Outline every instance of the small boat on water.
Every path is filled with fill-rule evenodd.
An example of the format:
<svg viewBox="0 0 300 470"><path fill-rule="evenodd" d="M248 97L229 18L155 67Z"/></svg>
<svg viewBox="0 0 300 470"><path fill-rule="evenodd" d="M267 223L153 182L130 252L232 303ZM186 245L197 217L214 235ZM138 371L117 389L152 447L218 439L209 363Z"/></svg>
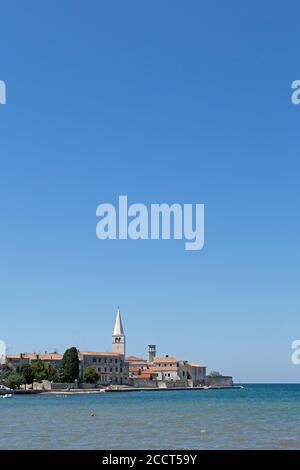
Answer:
<svg viewBox="0 0 300 470"><path fill-rule="evenodd" d="M11 394L7 394L0 396L4 399L7 398L11 398L14 396Z"/></svg>

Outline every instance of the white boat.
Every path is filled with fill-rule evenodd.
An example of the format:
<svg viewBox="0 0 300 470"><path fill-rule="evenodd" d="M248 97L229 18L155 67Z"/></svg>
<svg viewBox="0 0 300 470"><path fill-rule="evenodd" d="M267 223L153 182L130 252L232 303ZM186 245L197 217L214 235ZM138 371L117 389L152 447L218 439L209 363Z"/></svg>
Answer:
<svg viewBox="0 0 300 470"><path fill-rule="evenodd" d="M8 387L2 384L0 384L0 392L4 392L3 391L7 392L11 392L12 390Z"/></svg>
<svg viewBox="0 0 300 470"><path fill-rule="evenodd" d="M0 384L0 398L8 398L12 397L12 389L9 388L2 384Z"/></svg>

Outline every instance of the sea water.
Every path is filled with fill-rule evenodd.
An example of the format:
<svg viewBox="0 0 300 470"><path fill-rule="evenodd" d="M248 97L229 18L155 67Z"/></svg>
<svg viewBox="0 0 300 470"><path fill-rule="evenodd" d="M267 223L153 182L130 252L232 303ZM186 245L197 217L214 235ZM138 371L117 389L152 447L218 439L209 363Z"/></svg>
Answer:
<svg viewBox="0 0 300 470"><path fill-rule="evenodd" d="M56 396L52 394L30 395L18 395L6 400L0 398L0 418L1 422L0 449L300 449L300 385L244 385L243 389L214 390L135 392Z"/></svg>

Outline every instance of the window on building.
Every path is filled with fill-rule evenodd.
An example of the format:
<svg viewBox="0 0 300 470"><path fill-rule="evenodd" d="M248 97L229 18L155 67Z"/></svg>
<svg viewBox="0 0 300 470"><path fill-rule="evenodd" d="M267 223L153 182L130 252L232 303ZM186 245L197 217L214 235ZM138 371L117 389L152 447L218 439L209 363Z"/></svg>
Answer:
<svg viewBox="0 0 300 470"><path fill-rule="evenodd" d="M105 366L104 371L105 372L107 372L107 368Z"/></svg>
<svg viewBox="0 0 300 470"><path fill-rule="evenodd" d="M92 363L96 363L96 357L93 357L92 361L94 362Z"/></svg>
<svg viewBox="0 0 300 470"><path fill-rule="evenodd" d="M101 372L101 368L99 366L98 368L98 372Z"/></svg>
<svg viewBox="0 0 300 470"><path fill-rule="evenodd" d="M120 369L121 374L123 371L122 366Z"/></svg>
<svg viewBox="0 0 300 470"><path fill-rule="evenodd" d="M115 372L118 372L118 368L115 368Z"/></svg>
<svg viewBox="0 0 300 470"><path fill-rule="evenodd" d="M118 363L118 359L115 359L115 363L117 364Z"/></svg>
<svg viewBox="0 0 300 470"><path fill-rule="evenodd" d="M110 372L112 372L112 368L110 368Z"/></svg>

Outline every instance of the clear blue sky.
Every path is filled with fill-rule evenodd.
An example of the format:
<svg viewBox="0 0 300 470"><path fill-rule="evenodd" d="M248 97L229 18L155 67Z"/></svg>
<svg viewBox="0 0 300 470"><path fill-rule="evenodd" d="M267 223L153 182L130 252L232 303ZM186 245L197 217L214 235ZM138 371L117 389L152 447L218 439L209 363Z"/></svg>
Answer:
<svg viewBox="0 0 300 470"><path fill-rule="evenodd" d="M291 342L300 337L299 306L299 169L299 134L300 108L291 104L291 81L300 79L299 56L299 1L152 1L12 1L1 3L0 54L0 79L7 83L7 106L0 106L0 196L1 227L0 292L1 338L7 342L10 352L63 349L73 345L88 350L109 350L115 312L120 304L130 354L145 355L148 343L156 343L160 353L201 362L243 381L300 381L300 367L291 365ZM119 194L127 194L131 203L205 203L205 248L200 252L186 252L182 241L99 241L95 235L97 205L103 202L116 203Z"/></svg>

